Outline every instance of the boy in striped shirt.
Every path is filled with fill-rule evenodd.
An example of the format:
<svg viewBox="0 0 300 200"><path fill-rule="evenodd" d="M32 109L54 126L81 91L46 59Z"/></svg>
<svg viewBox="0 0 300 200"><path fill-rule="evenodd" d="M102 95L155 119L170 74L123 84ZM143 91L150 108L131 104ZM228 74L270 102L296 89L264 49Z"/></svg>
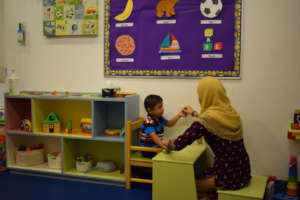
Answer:
<svg viewBox="0 0 300 200"><path fill-rule="evenodd" d="M167 148L162 142L162 141L164 134L164 126L171 127L175 125L176 123L180 118L185 116L185 114L183 110L182 110L174 117L170 120L169 121L165 118L163 116L164 111L163 104L163 100L160 96L156 95L150 95L145 98L144 105L148 115L141 127L142 128L142 132L140 136L140 144L141 146L150 147L158 147L167 149ZM156 153L152 152L142 152L144 157L152 158L152 157L156 155Z"/></svg>

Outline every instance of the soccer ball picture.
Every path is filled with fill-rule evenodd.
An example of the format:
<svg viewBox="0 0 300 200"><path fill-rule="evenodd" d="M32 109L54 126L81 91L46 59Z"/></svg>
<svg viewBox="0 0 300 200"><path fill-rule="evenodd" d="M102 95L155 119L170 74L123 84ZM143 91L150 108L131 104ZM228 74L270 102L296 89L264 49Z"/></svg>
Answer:
<svg viewBox="0 0 300 200"><path fill-rule="evenodd" d="M202 0L202 1L200 5L200 10L203 16L207 18L215 18L220 15L221 12L223 7L222 0Z"/></svg>

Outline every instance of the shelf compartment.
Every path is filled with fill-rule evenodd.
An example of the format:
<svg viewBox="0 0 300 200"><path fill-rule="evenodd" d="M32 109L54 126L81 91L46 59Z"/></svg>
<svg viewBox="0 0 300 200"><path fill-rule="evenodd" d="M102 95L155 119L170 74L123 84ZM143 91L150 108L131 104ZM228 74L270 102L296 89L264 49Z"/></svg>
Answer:
<svg viewBox="0 0 300 200"><path fill-rule="evenodd" d="M63 164L64 168L63 173L66 175L85 177L89 178L104 179L109 181L113 181L124 182L125 180L125 175L120 173L120 169L113 172L103 172L97 169L87 173L80 172L76 170L75 164L75 160L76 156L81 155L89 154L93 156L94 165L99 161L107 160L111 160L115 162L118 169L124 168L124 143L115 143L100 141L80 140L74 139L64 138L64 151Z"/></svg>
<svg viewBox="0 0 300 200"><path fill-rule="evenodd" d="M19 169L23 170L34 171L52 173L61 173L62 169L50 169L48 166L47 159L47 155L48 153L57 152L61 152L61 140L60 138L48 137L41 137L26 135L20 135L8 134L6 138L7 143L7 164L8 168L15 169ZM24 166L20 166L16 164L15 152L18 148L20 146L38 146L39 144L43 144L44 146L45 155L44 156L45 162L39 165L30 166L26 167Z"/></svg>
<svg viewBox="0 0 300 200"><path fill-rule="evenodd" d="M104 134L106 128L107 129L120 129L125 128L125 103L123 102L113 102L99 101L95 101L94 104L94 118L93 122L94 126L94 136L97 137L101 138L108 141L124 142L124 137L120 136L108 136Z"/></svg>
<svg viewBox="0 0 300 200"><path fill-rule="evenodd" d="M58 136L86 138L91 138L91 135L82 133L80 127L80 122L82 118L91 118L91 101L81 100L65 100L33 99L33 114L34 134L45 135L53 135ZM61 122L60 126L61 128L60 133L51 133L43 132L43 122L51 112L54 112L58 117ZM76 131L73 133L65 133L65 129L68 123L68 120L72 120L72 127Z"/></svg>
<svg viewBox="0 0 300 200"><path fill-rule="evenodd" d="M24 120L26 118L30 119L31 122L31 99L13 98L6 98L5 101L6 107L5 105L6 121L6 130L7 132L11 132L30 133L26 131L20 129L20 125L23 119Z"/></svg>

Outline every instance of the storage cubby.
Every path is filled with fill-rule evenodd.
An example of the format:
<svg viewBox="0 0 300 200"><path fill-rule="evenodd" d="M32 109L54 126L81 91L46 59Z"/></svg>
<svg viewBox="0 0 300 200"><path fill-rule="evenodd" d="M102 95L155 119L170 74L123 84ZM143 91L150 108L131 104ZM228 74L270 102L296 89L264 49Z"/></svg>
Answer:
<svg viewBox="0 0 300 200"><path fill-rule="evenodd" d="M113 181L117 181L121 182L125 181L125 174L121 173L120 169L124 169L124 143L114 143L101 141L91 140L87 140L69 139L65 138L63 142L64 147L63 154L64 155L63 160L63 167L64 165L63 173L66 175L86 177L100 179L105 179ZM117 170L112 172L104 172L96 169L88 173L80 172L76 170L76 164L75 160L78 155L82 156L88 154L93 155L93 166L97 164L98 161L105 161L110 160L115 162L117 166Z"/></svg>
<svg viewBox="0 0 300 200"><path fill-rule="evenodd" d="M7 165L9 168L16 169L27 170L44 172L53 173L61 173L61 169L51 169L48 167L47 158L47 154L50 153L57 152L61 152L61 140L60 138L52 137L40 137L36 136L22 135L8 134L6 139L7 149ZM35 147L39 145L39 144L43 144L44 146L44 161L46 161L42 164L30 166L21 166L16 164L16 152L20 146L29 147Z"/></svg>
<svg viewBox="0 0 300 200"><path fill-rule="evenodd" d="M113 140L114 138L117 142L117 140L124 141L124 137L118 136L108 136L104 135L105 129L121 129L125 128L125 102L105 101L95 101L94 104L94 136L97 137L103 138L109 140L109 139Z"/></svg>
<svg viewBox="0 0 300 200"><path fill-rule="evenodd" d="M6 114L6 131L9 132L18 132L29 133L24 130L21 130L20 127L21 124L24 119L28 119L31 120L31 99L11 98L6 98L5 104L6 104L5 112Z"/></svg>
<svg viewBox="0 0 300 200"><path fill-rule="evenodd" d="M51 174L84 179L92 179L97 182L123 185L125 181L124 169L125 165L125 137L120 135L114 136L109 136L104 134L106 129L125 129L126 121L139 119L139 95L130 95L123 98L102 98L97 94L90 94L78 93L78 96L63 96L53 95L49 92L39 92L35 94L32 92L25 92L21 95L5 95L6 113L7 124L6 133L7 138L6 143L7 147L8 169L27 171L39 174ZM94 158L94 166L100 161L114 161L117 166L117 170L110 172L104 172L97 169L87 173L77 171L75 159L78 154L82 156L86 154L91 154ZM44 144L44 151L35 150L28 154L23 151L16 153L17 148L21 146L36 146L40 144ZM28 134L20 129L20 125L23 119L27 118L31 120L32 124L32 131ZM74 132L70 133L65 132L70 119L72 122L72 128ZM91 134L82 133L80 125L82 120L85 125L84 129L87 133L91 129ZM47 163L47 154L56 152L61 152L61 158L57 154L49 155L50 162ZM84 170L89 167L87 163L82 162L78 166ZM45 162L40 164L43 160L43 153ZM16 162L16 156L18 159L18 165Z"/></svg>
<svg viewBox="0 0 300 200"><path fill-rule="evenodd" d="M92 137L91 135L82 133L80 126L80 122L82 118L91 118L91 101L85 100L72 100L40 99L33 99L33 122L34 126L33 131L37 134L55 135L62 136L85 137ZM52 112L54 112L61 122L60 127L60 133L51 133L43 131L43 122L48 116ZM64 133L67 126L69 120L72 120L72 128L74 129L74 133Z"/></svg>

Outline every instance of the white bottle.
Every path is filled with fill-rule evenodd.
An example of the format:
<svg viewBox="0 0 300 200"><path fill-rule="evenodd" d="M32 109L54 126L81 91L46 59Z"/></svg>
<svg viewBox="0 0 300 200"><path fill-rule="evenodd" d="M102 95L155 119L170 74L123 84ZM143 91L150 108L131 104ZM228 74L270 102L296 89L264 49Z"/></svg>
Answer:
<svg viewBox="0 0 300 200"><path fill-rule="evenodd" d="M19 77L17 77L14 68L11 72L11 74L8 78L9 86L9 94L11 95L15 95L19 94L19 86L18 81L19 83Z"/></svg>

